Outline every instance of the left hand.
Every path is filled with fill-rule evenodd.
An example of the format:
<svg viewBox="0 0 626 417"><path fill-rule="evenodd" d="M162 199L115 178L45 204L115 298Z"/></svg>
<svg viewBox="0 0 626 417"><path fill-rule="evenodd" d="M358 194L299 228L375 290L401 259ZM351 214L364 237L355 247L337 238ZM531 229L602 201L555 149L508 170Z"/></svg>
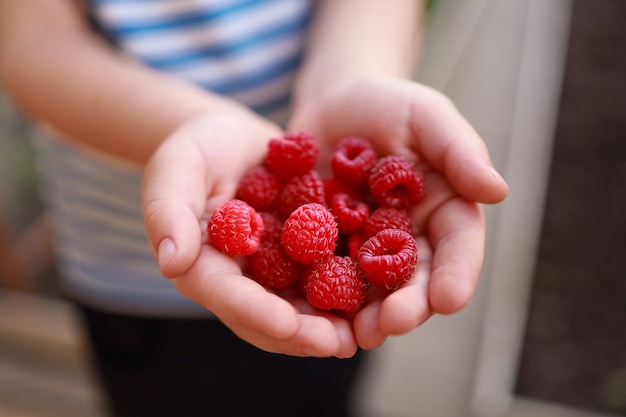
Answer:
<svg viewBox="0 0 626 417"><path fill-rule="evenodd" d="M480 203L499 203L508 195L508 186L499 174L494 170L486 147L481 138L444 95L418 83L392 78L369 78L347 85L313 101L301 103L294 113L288 130L306 130L315 135L322 148L322 160L327 161L336 142L345 136L356 135L370 140L381 155L390 154L402 155L415 161L427 178L427 195L411 213L418 232L419 263L414 276L393 293L380 293L370 298L353 319L353 329L357 342L362 348L369 349L381 346L388 336L404 334L425 322L433 314L450 314L460 311L472 297L483 262L485 238L485 221Z"/></svg>

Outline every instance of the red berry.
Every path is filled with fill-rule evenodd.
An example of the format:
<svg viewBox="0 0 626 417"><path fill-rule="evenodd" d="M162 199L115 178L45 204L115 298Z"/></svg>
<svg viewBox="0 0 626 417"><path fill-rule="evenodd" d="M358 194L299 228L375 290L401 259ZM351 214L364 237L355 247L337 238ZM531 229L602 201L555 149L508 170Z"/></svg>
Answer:
<svg viewBox="0 0 626 417"><path fill-rule="evenodd" d="M334 177L330 177L323 180L326 206L330 207L331 205L332 199L335 194L343 193L348 195L353 198L357 199L361 199L364 194L361 190L357 190L341 183Z"/></svg>
<svg viewBox="0 0 626 417"><path fill-rule="evenodd" d="M354 233L348 236L348 244L347 242L348 250L348 256L355 260L359 260L359 252L361 248L365 242L368 238L361 232L358 233Z"/></svg>
<svg viewBox="0 0 626 417"><path fill-rule="evenodd" d="M264 226L261 238L261 243L264 244L269 242L276 243L280 243L280 235L282 230L283 222L277 213L264 211L258 214L262 217Z"/></svg>
<svg viewBox="0 0 626 417"><path fill-rule="evenodd" d="M306 265L323 261L333 255L336 248L338 233L337 224L334 217L326 207L317 203L305 204L294 210L284 224L281 235L282 244L287 253L294 259L299 262Z"/></svg>
<svg viewBox="0 0 626 417"><path fill-rule="evenodd" d="M287 182L280 193L278 204L279 211L283 216L288 217L292 212L303 204L314 203L325 204L324 185L323 181L317 171L311 170L302 175L294 177Z"/></svg>
<svg viewBox="0 0 626 417"><path fill-rule="evenodd" d="M356 261L348 257L333 256L325 262L314 265L309 274L306 285L307 300L313 306L325 310L340 310L349 313L354 313L363 305L368 284L367 280L363 276Z"/></svg>
<svg viewBox="0 0 626 417"><path fill-rule="evenodd" d="M340 182L349 186L359 188L366 185L370 170L375 164L377 160L377 154L370 142L363 138L355 136L351 136L342 139L335 148L331 158L331 165L334 176Z"/></svg>
<svg viewBox="0 0 626 417"><path fill-rule="evenodd" d="M388 208L379 208L373 211L369 217L365 222L363 226L363 232L367 238L374 236L379 232L385 229L400 229L414 235L414 225L411 218L406 210L387 207Z"/></svg>
<svg viewBox="0 0 626 417"><path fill-rule="evenodd" d="M368 205L351 197L347 194L343 193L339 193L332 198L330 210L335 216L337 220L339 231L346 234L351 234L360 230L369 216L370 210Z"/></svg>
<svg viewBox="0 0 626 417"><path fill-rule="evenodd" d="M381 288L394 289L408 280L412 275L418 262L416 241L412 235L404 231L396 229L385 229L369 239L362 245L358 255L358 262L367 279L374 285Z"/></svg>
<svg viewBox="0 0 626 417"><path fill-rule="evenodd" d="M259 166L246 174L240 182L236 194L237 198L246 202L258 211L268 210L276 207L282 186L282 181L265 166Z"/></svg>
<svg viewBox="0 0 626 417"><path fill-rule="evenodd" d="M296 176L302 175L314 168L319 157L319 149L313 136L306 132L295 132L288 133L279 138L272 138L269 142L266 163L270 170L280 177L286 179Z"/></svg>
<svg viewBox="0 0 626 417"><path fill-rule="evenodd" d="M356 233L349 235L347 243L348 255L353 259L358 260L358 254L362 245L367 239L363 233Z"/></svg>
<svg viewBox="0 0 626 417"><path fill-rule="evenodd" d="M420 202L426 191L426 185L423 173L416 168L413 163L401 156L390 155L379 159L371 170L368 180L369 187L377 203L382 207L409 208Z"/></svg>
<svg viewBox="0 0 626 417"><path fill-rule="evenodd" d="M291 287L298 283L302 269L301 265L290 257L284 250L280 244L271 242L266 244L262 244L257 252L249 257L249 265L250 273L253 279L268 288L276 290L283 290Z"/></svg>
<svg viewBox="0 0 626 417"><path fill-rule="evenodd" d="M248 204L240 200L235 199L227 202L214 211L208 223L207 227L209 235L210 243L225 254L233 256L250 255L257 251L260 243L263 230L263 221L260 215Z"/></svg>

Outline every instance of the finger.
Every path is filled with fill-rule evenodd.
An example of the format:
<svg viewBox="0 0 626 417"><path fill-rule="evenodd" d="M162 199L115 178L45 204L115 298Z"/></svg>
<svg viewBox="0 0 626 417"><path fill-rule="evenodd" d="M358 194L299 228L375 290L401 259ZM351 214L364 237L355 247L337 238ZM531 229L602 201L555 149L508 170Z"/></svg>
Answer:
<svg viewBox="0 0 626 417"><path fill-rule="evenodd" d="M486 145L474 129L458 111L448 98L435 91L424 87L416 86L422 92L408 103L408 123L410 134L418 140L412 143L414 147L427 161L431 165L444 174L455 189L464 197L470 200L485 203L496 203L501 201L508 195L508 185L492 165Z"/></svg>
<svg viewBox="0 0 626 417"><path fill-rule="evenodd" d="M318 309L310 305L303 296L298 298L287 298L301 313L320 317L326 319L333 325L339 341L339 348L331 355L340 358L348 358L353 356L356 352L358 347L350 320L328 311Z"/></svg>
<svg viewBox="0 0 626 417"><path fill-rule="evenodd" d="M396 290L389 294L382 302L380 314L380 330L389 335L401 335L409 332L425 322L431 315L428 294L428 287L432 266L432 253L428 241L423 238L417 238L418 248L418 264L412 278Z"/></svg>
<svg viewBox="0 0 626 417"><path fill-rule="evenodd" d="M433 213L441 206L458 195L447 180L439 172L431 170L425 173L427 187L427 191L423 199L414 207L410 211L410 216L413 221L416 235L422 235L426 233L426 228Z"/></svg>
<svg viewBox="0 0 626 417"><path fill-rule="evenodd" d="M354 330L356 339L360 347L367 350L376 348L382 345L387 340L387 334L382 331L380 325L380 313L382 301L379 297L367 303L356 315L353 322Z"/></svg>
<svg viewBox="0 0 626 417"><path fill-rule="evenodd" d="M478 204L472 203L460 198L454 198L443 204L432 216L428 224L429 238L433 247L432 271L428 288L430 306L434 313L449 314L459 311L468 303L472 296L478 280L484 257L485 231L484 217L482 209Z"/></svg>
<svg viewBox="0 0 626 417"><path fill-rule="evenodd" d="M190 267L197 257L201 242L201 232L199 219L203 211L206 192L203 173L204 169L201 159L198 154L193 152L195 146L189 142L176 146L171 142L166 142L154 155L145 168L142 188L144 221L147 235L163 276L171 278L182 274Z"/></svg>
<svg viewBox="0 0 626 417"><path fill-rule="evenodd" d="M207 309L232 328L248 328L267 335L271 338L279 339L288 339L295 335L299 327L298 312L290 303L277 295L267 291L256 282L241 275L240 268L234 259L224 255L209 245L202 245L199 256L191 268L183 275L173 280L175 286L184 295Z"/></svg>
<svg viewBox="0 0 626 417"><path fill-rule="evenodd" d="M324 109L323 124L315 130L326 141L332 142L349 135L357 135L370 139L381 152L397 154L412 158L417 154L429 164L444 174L456 190L467 199L485 203L495 203L504 199L508 193L508 187L506 183L493 167L485 144L476 132L446 97L438 92L425 86L403 80L381 79L360 84L347 93L348 98Z"/></svg>
<svg viewBox="0 0 626 417"><path fill-rule="evenodd" d="M333 356L342 357L351 357L356 351L356 347L352 353L342 352L340 337L334 323L324 317L302 314L298 314L298 329L291 337L284 339L276 338L262 331L252 328L226 323L239 337L261 349L270 352L302 357L329 357Z"/></svg>
<svg viewBox="0 0 626 417"><path fill-rule="evenodd" d="M252 118L246 114L238 117L215 113L201 116L191 120L180 128L160 146L146 166L143 184L143 202L146 230L163 276L172 277L180 275L191 266L198 254L203 230L199 220L205 219L212 210L234 195L238 181L247 170L261 162L268 138L280 131L273 124Z"/></svg>
<svg viewBox="0 0 626 417"><path fill-rule="evenodd" d="M391 292L380 290L376 298L367 304L359 313L355 319L355 332L360 346L365 349L371 349L382 345L388 336L406 334L427 321L431 314L428 297L428 284L430 276L432 261L432 253L426 238L418 238L419 258L418 265L415 272L410 280L395 291Z"/></svg>

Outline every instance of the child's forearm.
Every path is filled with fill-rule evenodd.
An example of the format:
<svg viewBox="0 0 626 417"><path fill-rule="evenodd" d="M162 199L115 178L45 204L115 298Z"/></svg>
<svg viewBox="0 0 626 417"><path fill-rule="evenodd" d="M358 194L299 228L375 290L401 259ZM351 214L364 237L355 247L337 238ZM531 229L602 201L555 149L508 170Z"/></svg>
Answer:
<svg viewBox="0 0 626 417"><path fill-rule="evenodd" d="M410 76L417 52L420 22L422 17L422 2L418 0L395 0L391 2L376 0L321 0L310 38L305 63L296 86L296 105L313 100L320 95L365 76Z"/></svg>
<svg viewBox="0 0 626 417"><path fill-rule="evenodd" d="M187 119L200 112L234 105L191 85L132 63L108 46L86 28L78 11L71 7L72 2L57 0L21 0L1 2L0 7L0 79L7 91L25 112L66 136L112 154L140 162L146 161L161 141L175 128Z"/></svg>

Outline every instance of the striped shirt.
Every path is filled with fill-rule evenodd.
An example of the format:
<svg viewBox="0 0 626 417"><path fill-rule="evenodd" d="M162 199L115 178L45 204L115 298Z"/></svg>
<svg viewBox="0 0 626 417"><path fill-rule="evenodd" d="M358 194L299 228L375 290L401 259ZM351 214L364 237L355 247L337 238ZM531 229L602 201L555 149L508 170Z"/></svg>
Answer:
<svg viewBox="0 0 626 417"><path fill-rule="evenodd" d="M93 17L100 31L112 42L131 57L149 66L191 81L209 90L230 97L247 105L260 114L281 122L285 119L293 79L302 58L303 40L312 11L311 0L89 0ZM56 238L61 285L70 296L93 307L121 313L160 316L202 316L208 314L202 308L180 295L169 281L161 277L149 247L143 225L141 202L141 167L75 145L44 134L36 143L41 169L43 190Z"/></svg>

